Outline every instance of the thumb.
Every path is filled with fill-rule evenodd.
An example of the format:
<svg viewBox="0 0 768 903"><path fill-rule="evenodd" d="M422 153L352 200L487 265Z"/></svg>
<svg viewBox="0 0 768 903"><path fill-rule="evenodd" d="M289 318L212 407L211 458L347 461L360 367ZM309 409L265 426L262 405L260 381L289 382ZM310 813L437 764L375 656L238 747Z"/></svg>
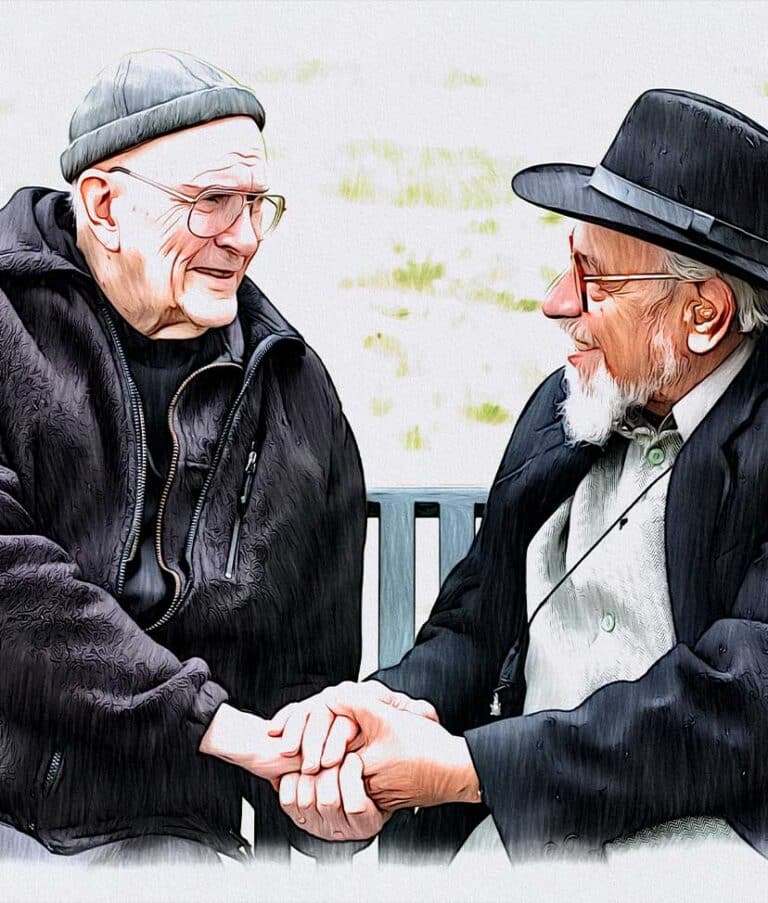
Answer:
<svg viewBox="0 0 768 903"><path fill-rule="evenodd" d="M425 699L415 699L404 693L392 689L378 682L371 682L377 685L379 700L389 706L420 716L439 723L439 717L433 705Z"/></svg>
<svg viewBox="0 0 768 903"><path fill-rule="evenodd" d="M368 744L379 735L391 717L391 707L374 698L367 694L361 692L350 698L349 694L342 696L332 696L326 700L326 705L335 715L344 715L356 722L359 727L359 734L357 740L353 745L357 748Z"/></svg>

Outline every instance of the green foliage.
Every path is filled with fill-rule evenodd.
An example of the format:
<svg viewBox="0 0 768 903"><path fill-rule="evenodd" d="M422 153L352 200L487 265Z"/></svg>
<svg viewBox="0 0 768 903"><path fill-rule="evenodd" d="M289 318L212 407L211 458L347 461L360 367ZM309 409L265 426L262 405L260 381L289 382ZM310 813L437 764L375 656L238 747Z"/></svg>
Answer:
<svg viewBox="0 0 768 903"><path fill-rule="evenodd" d="M297 68L296 80L301 83L306 83L321 78L325 78L329 73L329 67L322 61L315 59L300 63Z"/></svg>
<svg viewBox="0 0 768 903"><path fill-rule="evenodd" d="M376 334L366 336L363 342L363 347L377 352L386 356L398 356L403 353L402 347L397 339L379 332L374 333Z"/></svg>
<svg viewBox="0 0 768 903"><path fill-rule="evenodd" d="M355 278L347 277L341 280L340 287L346 289L355 287L379 289L393 289L433 293L435 282L443 278L445 274L445 264L432 262L429 258L421 262L409 257L403 266L397 266L391 271L380 270L367 274L362 274ZM405 307L384 309L380 312L396 319L406 319L410 314L410 310Z"/></svg>
<svg viewBox="0 0 768 903"><path fill-rule="evenodd" d="M326 78L332 73L332 67L318 59L304 60L291 67L279 66L263 66L243 73L245 83L275 84L282 82L293 82L301 84L305 84L319 79Z"/></svg>
<svg viewBox="0 0 768 903"><path fill-rule="evenodd" d="M385 357L394 359L396 362L395 377L403 377L408 375L409 371L407 355L400 342L395 338L384 334L380 332L376 332L375 334L366 336L363 342L363 347Z"/></svg>
<svg viewBox="0 0 768 903"><path fill-rule="evenodd" d="M470 223L469 230L471 232L481 234L496 234L499 230L498 222L492 218L488 218L483 220L474 220Z"/></svg>
<svg viewBox="0 0 768 903"><path fill-rule="evenodd" d="M356 173L343 179L338 186L337 192L344 200L355 203L369 203L376 200L376 192L374 184L369 175L365 171L359 170Z"/></svg>
<svg viewBox="0 0 768 903"><path fill-rule="evenodd" d="M485 79L481 76L477 74L454 69L449 74L446 80L446 87L451 90L461 87L483 87L487 84Z"/></svg>
<svg viewBox="0 0 768 903"><path fill-rule="evenodd" d="M561 272L553 268L546 266L541 266L539 272L545 287L549 286L557 279Z"/></svg>
<svg viewBox="0 0 768 903"><path fill-rule="evenodd" d="M513 293L507 290L497 290L491 287L484 286L473 290L469 294L469 300L490 303L506 311L525 312L530 312L538 309L540 303L530 298L516 299Z"/></svg>
<svg viewBox="0 0 768 903"><path fill-rule="evenodd" d="M379 203L383 200L398 207L424 206L445 209L482 210L513 202L513 194L508 187L508 176L518 168L519 161L496 159L485 151L477 148L467 148L458 151L439 147L407 148L385 140L352 143L346 146L345 153L353 168L343 179L335 192L351 202L371 201L371 192ZM356 183L361 170L367 173L375 173L375 180L369 177L369 191L360 194L348 188Z"/></svg>
<svg viewBox="0 0 768 903"><path fill-rule="evenodd" d="M497 425L504 423L510 420L511 416L509 412L499 404L485 402L479 405L469 405L465 407L464 412L465 416L469 419L488 424Z"/></svg>
<svg viewBox="0 0 768 903"><path fill-rule="evenodd" d="M543 225L551 226L558 225L563 222L564 218L563 216L552 211L547 211L538 218Z"/></svg>
<svg viewBox="0 0 768 903"><path fill-rule="evenodd" d="M377 308L378 311L384 315L393 319L402 320L407 319L411 313L410 309L406 307L398 307L394 308Z"/></svg>
<svg viewBox="0 0 768 903"><path fill-rule="evenodd" d="M444 278L445 273L445 266L441 263L434 263L428 259L419 263L410 257L406 262L405 267L396 267L392 273L394 285L399 288L420 291L432 291L434 281Z"/></svg>
<svg viewBox="0 0 768 903"><path fill-rule="evenodd" d="M370 409L373 416L381 417L389 413L393 406L392 400L386 399L372 398L370 402Z"/></svg>
<svg viewBox="0 0 768 903"><path fill-rule="evenodd" d="M427 439L421 435L420 426L416 425L401 435L401 441L404 448L409 451L417 451L429 449L429 443Z"/></svg>

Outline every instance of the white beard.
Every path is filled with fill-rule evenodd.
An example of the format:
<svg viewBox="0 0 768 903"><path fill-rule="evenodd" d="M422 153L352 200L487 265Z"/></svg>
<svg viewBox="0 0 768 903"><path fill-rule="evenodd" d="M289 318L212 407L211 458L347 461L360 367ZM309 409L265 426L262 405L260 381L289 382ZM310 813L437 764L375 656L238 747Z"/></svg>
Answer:
<svg viewBox="0 0 768 903"><path fill-rule="evenodd" d="M645 383L636 383L616 380L608 371L602 359L588 381L584 383L578 369L567 362L565 369L567 395L560 408L567 440L573 444L583 442L603 446L631 408L644 407L651 398L663 388L679 380L687 368L687 359L676 357L663 332L659 330L651 341L655 362L654 373Z"/></svg>

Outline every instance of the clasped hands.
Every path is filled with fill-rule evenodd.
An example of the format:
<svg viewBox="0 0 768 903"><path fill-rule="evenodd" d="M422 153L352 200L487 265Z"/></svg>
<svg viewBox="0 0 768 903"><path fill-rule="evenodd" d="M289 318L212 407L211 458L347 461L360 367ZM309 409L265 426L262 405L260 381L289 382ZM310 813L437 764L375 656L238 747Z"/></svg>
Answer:
<svg viewBox="0 0 768 903"><path fill-rule="evenodd" d="M450 735L441 725L432 704L391 690L374 680L359 684L349 682L331 687L302 702L289 704L267 722L224 705L218 711L199 749L232 762L269 781L278 792L282 808L300 828L327 840L363 840L376 835L396 809L453 802L480 802L479 782L464 738ZM244 719L257 719L259 725Z"/></svg>

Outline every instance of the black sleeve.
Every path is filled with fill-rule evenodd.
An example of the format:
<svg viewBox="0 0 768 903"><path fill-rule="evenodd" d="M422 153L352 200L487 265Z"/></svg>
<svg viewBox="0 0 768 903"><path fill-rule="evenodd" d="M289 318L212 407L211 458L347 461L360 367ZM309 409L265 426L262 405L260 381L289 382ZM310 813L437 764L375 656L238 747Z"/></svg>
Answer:
<svg viewBox="0 0 768 903"><path fill-rule="evenodd" d="M0 672L0 709L4 723L32 738L58 738L65 743L91 744L144 759L156 755L172 756L175 750L196 748L216 708L228 697L225 691L210 679L207 663L195 657L183 663L141 630L106 590L83 579L75 563L59 545L43 536L22 504L19 481L0 448ZM43 742L32 744L35 750L46 746Z"/></svg>

